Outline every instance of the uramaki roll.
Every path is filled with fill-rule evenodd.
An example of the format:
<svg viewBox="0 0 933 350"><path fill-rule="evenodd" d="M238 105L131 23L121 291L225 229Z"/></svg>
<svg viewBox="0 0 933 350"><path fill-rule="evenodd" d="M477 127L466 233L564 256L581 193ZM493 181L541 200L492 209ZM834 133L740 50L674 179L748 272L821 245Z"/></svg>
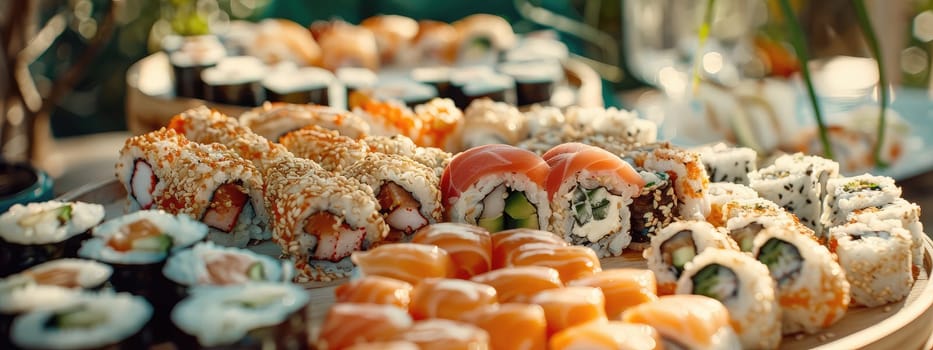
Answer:
<svg viewBox="0 0 933 350"><path fill-rule="evenodd" d="M716 228L704 221L676 221L665 227L655 236L651 238L651 246L643 251L643 255L647 260L648 268L656 273L659 295L666 295L675 293L677 280L682 274L686 265L698 255L707 249L714 248L738 250L734 244L721 229Z"/></svg>
<svg viewBox="0 0 933 350"><path fill-rule="evenodd" d="M339 132L341 135L353 138L360 138L370 134L370 127L366 122L354 114L350 112L327 106L280 103L266 103L261 106L246 112L239 117L240 124L247 127L255 133L277 143L281 137L288 133L310 125L314 125Z"/></svg>

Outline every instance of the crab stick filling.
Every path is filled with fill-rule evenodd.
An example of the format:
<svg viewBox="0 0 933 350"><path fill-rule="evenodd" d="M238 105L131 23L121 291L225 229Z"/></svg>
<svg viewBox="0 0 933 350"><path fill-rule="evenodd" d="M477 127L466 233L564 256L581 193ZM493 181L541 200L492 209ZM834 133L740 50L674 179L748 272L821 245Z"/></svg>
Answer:
<svg viewBox="0 0 933 350"><path fill-rule="evenodd" d="M248 205L249 199L245 189L239 184L235 183L225 183L217 188L214 193L209 207L201 220L209 226L224 232L231 232L236 226L241 214L246 206Z"/></svg>
<svg viewBox="0 0 933 350"><path fill-rule="evenodd" d="M131 194L143 210L148 209L153 205L153 193L156 185L159 181L150 165L144 160L140 159L136 159L134 163L133 172L130 179L131 187Z"/></svg>
<svg viewBox="0 0 933 350"><path fill-rule="evenodd" d="M391 230L390 235L394 237L400 234L408 235L421 228L429 224L428 220L420 213L420 203L414 199L413 195L402 187L393 182L388 182L381 186L377 198L381 207L380 211Z"/></svg>
<svg viewBox="0 0 933 350"><path fill-rule="evenodd" d="M359 228L353 228L333 214L328 212L319 212L312 215L308 218L304 227L304 231L313 238L309 253L311 254L311 258L317 260L325 260L336 262L348 256L355 251L361 250L365 234L365 229Z"/></svg>

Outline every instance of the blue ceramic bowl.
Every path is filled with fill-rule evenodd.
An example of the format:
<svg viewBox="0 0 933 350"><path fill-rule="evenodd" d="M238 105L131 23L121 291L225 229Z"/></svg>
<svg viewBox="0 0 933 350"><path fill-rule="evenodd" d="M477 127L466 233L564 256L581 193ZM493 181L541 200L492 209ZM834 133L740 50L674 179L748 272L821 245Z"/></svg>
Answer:
<svg viewBox="0 0 933 350"><path fill-rule="evenodd" d="M27 164L13 164L0 162L0 213L6 212L9 208L15 204L21 204L46 201L53 199L54 195L52 178L46 173Z"/></svg>

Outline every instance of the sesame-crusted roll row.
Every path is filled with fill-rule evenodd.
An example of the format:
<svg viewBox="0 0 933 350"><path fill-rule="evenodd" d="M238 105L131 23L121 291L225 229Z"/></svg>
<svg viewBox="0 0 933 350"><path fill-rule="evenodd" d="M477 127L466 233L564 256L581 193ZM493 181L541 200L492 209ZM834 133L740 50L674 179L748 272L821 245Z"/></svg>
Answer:
<svg viewBox="0 0 933 350"><path fill-rule="evenodd" d="M202 144L190 142L170 129L164 129L128 139L123 149L117 166L117 175L129 194L129 201L132 209L148 208L161 209L174 214L184 214L203 222L213 229L207 237L219 244L244 247L252 240L264 240L272 237L268 231L268 218L262 198L262 180L259 172L254 165L220 144Z"/></svg>
<svg viewBox="0 0 933 350"><path fill-rule="evenodd" d="M268 103L246 112L239 117L240 123L260 135L271 141L276 142L287 133L312 125L336 131L343 135L353 138L360 138L370 134L370 126L360 117L348 111L326 106L282 103Z"/></svg>
<svg viewBox="0 0 933 350"><path fill-rule="evenodd" d="M348 256L355 251L365 250L382 240L388 233L388 228L379 212L379 206L370 187L362 184L357 180L328 172L313 161L299 158L279 158L272 163L266 173L266 201L273 216L273 240L282 247L283 253L292 259L298 272L297 280L301 282L316 281L328 281L349 276L353 266Z"/></svg>
<svg viewBox="0 0 933 350"><path fill-rule="evenodd" d="M351 165L364 158L368 151L365 145L357 140L342 135L338 132L314 125L309 125L299 130L291 132L280 138L280 143L297 157L313 160L326 170L333 172L340 172Z"/></svg>
<svg viewBox="0 0 933 350"><path fill-rule="evenodd" d="M362 159L345 170L343 175L358 180L372 189L379 204L380 211L389 227L389 235L386 240L390 242L408 241L413 233L423 227L437 222L442 219L441 193L439 189L439 180L432 169L411 159L393 154L369 153Z"/></svg>

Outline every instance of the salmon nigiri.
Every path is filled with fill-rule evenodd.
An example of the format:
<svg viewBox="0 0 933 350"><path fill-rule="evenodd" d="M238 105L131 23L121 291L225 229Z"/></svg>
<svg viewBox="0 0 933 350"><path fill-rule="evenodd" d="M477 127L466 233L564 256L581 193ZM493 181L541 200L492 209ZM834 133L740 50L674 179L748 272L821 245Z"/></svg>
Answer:
<svg viewBox="0 0 933 350"><path fill-rule="evenodd" d="M466 323L442 319L433 319L415 322L411 328L398 334L394 339L412 342L418 345L421 350L482 350L489 349L489 336L487 332L480 328Z"/></svg>
<svg viewBox="0 0 933 350"><path fill-rule="evenodd" d="M433 244L446 251L453 262L455 270L454 277L459 278L467 278L491 270L492 250L490 234L486 229L473 225L454 223L437 223L422 228L416 232L412 238L412 243Z"/></svg>
<svg viewBox="0 0 933 350"><path fill-rule="evenodd" d="M342 284L335 289L336 302L341 303L368 303L388 305L393 305L404 309L408 308L410 301L410 294L413 287L410 283L403 281L381 276L371 275L373 276L365 276L359 279Z"/></svg>
<svg viewBox="0 0 933 350"><path fill-rule="evenodd" d="M601 289L606 298L606 314L611 319L618 319L623 311L638 304L657 300L657 284L653 271L641 269L610 269L598 272L592 276L571 281L567 286L583 286L596 287Z"/></svg>
<svg viewBox="0 0 933 350"><path fill-rule="evenodd" d="M413 322L411 318L404 310L394 306L373 304L339 303L332 306L326 316L316 343L316 347L323 350L330 349L341 349L355 344L376 341L383 341L392 339L395 335L406 330L412 326Z"/></svg>
<svg viewBox="0 0 933 350"><path fill-rule="evenodd" d="M591 276L601 270L601 264L594 251L588 247L574 246L541 246L536 244L520 247L507 264L513 266L544 266L554 268L559 272L561 280L565 283L577 279Z"/></svg>
<svg viewBox="0 0 933 350"><path fill-rule="evenodd" d="M568 328L550 337L549 346L550 350L637 350L656 350L665 348L658 332L652 327L647 325L612 321L608 322L592 322Z"/></svg>
<svg viewBox="0 0 933 350"><path fill-rule="evenodd" d="M697 295L671 295L661 297L656 301L638 305L625 311L622 316L622 322L647 324L657 329L664 341L685 349L740 349L741 345L733 329L730 325L730 316L725 306L715 299Z"/></svg>
<svg viewBox="0 0 933 350"><path fill-rule="evenodd" d="M552 214L548 230L563 233L565 239L576 244L594 247L599 257L619 256L632 240L630 232L631 222L630 206L634 198L640 194L645 182L641 175L628 163L618 156L600 148L577 143L557 145L545 154L545 158L550 168L546 182Z"/></svg>
<svg viewBox="0 0 933 350"><path fill-rule="evenodd" d="M448 221L475 224L483 227L492 232L513 228L546 228L550 214L550 208L545 187L545 182L548 172L548 164L533 152L504 144L491 144L472 148L459 154L453 158L445 169L440 182L444 208L446 208Z"/></svg>
<svg viewBox="0 0 933 350"><path fill-rule="evenodd" d="M510 267L491 271L471 278L472 281L489 285L495 288L500 302L527 302L534 295L544 290L555 289L563 287L558 271L552 268L539 266L525 266L521 267Z"/></svg>
<svg viewBox="0 0 933 350"><path fill-rule="evenodd" d="M350 258L364 275L376 275L398 279L414 285L426 278L437 277L453 277L453 265L448 253L436 246L410 243L384 244L368 251L354 252Z"/></svg>
<svg viewBox="0 0 933 350"><path fill-rule="evenodd" d="M489 306L471 311L462 315L461 320L479 327L489 332L491 349L496 350L545 350L547 346L547 325L544 310L539 305L529 304L507 303L494 306Z"/></svg>
<svg viewBox="0 0 933 350"><path fill-rule="evenodd" d="M492 247L492 269L498 269L507 266L507 262L513 253L518 251L521 246L538 243L556 246L565 246L570 245L560 237L553 233L541 230L525 229L512 229L495 233L491 235Z"/></svg>
<svg viewBox="0 0 933 350"><path fill-rule="evenodd" d="M409 311L415 320L438 318L457 320L464 312L484 306L497 304L497 296L495 288L485 284L465 280L453 279L432 278L423 281L414 287L411 294L412 300Z"/></svg>
<svg viewBox="0 0 933 350"><path fill-rule="evenodd" d="M530 299L530 303L539 305L544 309L547 322L548 333L552 334L580 324L596 321L606 321L605 306L605 297L598 288L588 287L566 287L566 288L546 290L535 295Z"/></svg>

